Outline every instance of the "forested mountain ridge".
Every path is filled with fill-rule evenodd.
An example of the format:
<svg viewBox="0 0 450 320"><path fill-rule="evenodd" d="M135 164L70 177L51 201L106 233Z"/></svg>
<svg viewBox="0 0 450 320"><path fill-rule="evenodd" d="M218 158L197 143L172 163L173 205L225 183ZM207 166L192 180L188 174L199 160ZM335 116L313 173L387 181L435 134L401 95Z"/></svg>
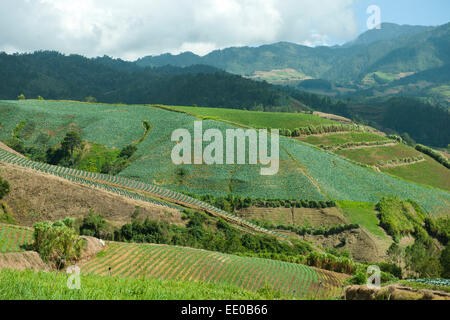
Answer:
<svg viewBox="0 0 450 320"><path fill-rule="evenodd" d="M251 75L257 71L268 71L278 69L291 68L312 77L336 81L359 81L368 73L378 71L393 73L410 72L419 72L432 68L440 67L450 62L450 24L434 27L408 26L401 26L393 24L383 24L381 29L370 30L363 34L354 41L341 46L313 48L288 42L283 42L257 47L235 47L214 51L202 57L189 52L176 55L166 54L154 57L150 56L137 60L136 64L140 66L156 66L171 65L184 67L193 64L205 64L220 68L233 73L244 75Z"/></svg>
<svg viewBox="0 0 450 320"><path fill-rule="evenodd" d="M275 106L292 105L298 108L303 108L301 104L267 83L253 81L207 66L192 66L185 68L178 68L169 66L158 68L135 68L133 64L120 60L114 60L107 57L90 59L77 55L66 56L56 52L36 52L32 54L8 55L4 53L0 54L0 99L16 99L19 94L23 94L27 97L34 98L41 96L47 99L67 99L82 100L88 96L94 96L98 101L116 103L120 102L132 104L137 103L153 103L210 106L214 107L251 108L257 106Z"/></svg>

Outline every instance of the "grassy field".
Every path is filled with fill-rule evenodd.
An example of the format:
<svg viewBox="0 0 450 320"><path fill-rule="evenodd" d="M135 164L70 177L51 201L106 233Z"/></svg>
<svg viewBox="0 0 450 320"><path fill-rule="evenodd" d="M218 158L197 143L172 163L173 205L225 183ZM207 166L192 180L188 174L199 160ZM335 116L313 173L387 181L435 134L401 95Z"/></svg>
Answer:
<svg viewBox="0 0 450 320"><path fill-rule="evenodd" d="M145 139L141 142L131 164L119 176L126 177L178 191L201 195L210 194L217 196L225 196L231 193L245 197L323 200L327 199L346 200L375 203L384 195L392 194L404 199L414 199L429 211L437 213L449 210L450 193L428 188L367 169L345 160L341 157L305 144L298 140L280 137L280 169L278 174L273 176L260 176L261 165L183 165L184 174L180 176L180 166L173 165L170 156L175 143L169 138L175 129L184 128L193 131L193 122L198 119L185 113L169 111L147 106L94 104L70 102L28 101L0 101L0 115L3 127L0 131L0 139L8 139L17 125L27 121L19 134L23 136L27 145L42 146L53 145L61 140L67 131L74 129L78 130L85 141L102 145L110 149L119 148L141 139L145 132L142 122L147 119L152 125L151 131ZM281 118L276 119L269 113L200 108L190 108L198 111L202 110L216 116L227 115L233 120L242 120L241 114L246 114L247 119L252 125L279 126L286 120L285 126L296 126L317 121L321 123L331 121L310 115L300 114L275 114ZM215 128L223 132L236 127L221 121L205 120L203 124L204 129Z"/></svg>
<svg viewBox="0 0 450 320"><path fill-rule="evenodd" d="M376 215L375 205L370 203L357 202L347 201L338 201L339 206L350 223L358 224L363 227L369 232L381 238L386 240L387 236L379 226L379 221Z"/></svg>
<svg viewBox="0 0 450 320"><path fill-rule="evenodd" d="M192 115L200 117L206 117L214 119L228 121L250 127L259 128L284 128L292 130L293 129L310 125L316 126L318 125L337 124L338 122L316 116L311 114L293 113L264 112L254 111L249 111L234 109L210 108L193 107L171 106L171 109L185 112Z"/></svg>
<svg viewBox="0 0 450 320"><path fill-rule="evenodd" d="M378 161L382 160L384 161L391 160L395 158L404 158L421 156L422 154L413 148L408 146L404 144L398 144L394 146L382 146L370 148L364 148L348 150L342 150L335 152L341 155L358 162L370 165L375 165Z"/></svg>
<svg viewBox="0 0 450 320"><path fill-rule="evenodd" d="M450 170L449 170L430 157L423 154L409 146L403 144L399 144L394 146L379 147L355 149L351 150L340 150L336 152L341 155L358 162L370 165L376 165L379 160L385 161L392 160L396 158L400 159L405 158L423 156L427 161L403 166L381 168L382 171L414 182L427 185L445 190L450 191Z"/></svg>
<svg viewBox="0 0 450 320"><path fill-rule="evenodd" d="M0 253L17 252L23 251L23 245L30 244L32 240L33 232L29 229L18 226L6 225L0 224Z"/></svg>
<svg viewBox="0 0 450 320"><path fill-rule="evenodd" d="M333 146L336 145L345 144L351 142L361 142L384 141L388 138L373 133L367 132L348 132L344 133L329 134L320 136L306 136L299 138L302 141L315 145Z"/></svg>
<svg viewBox="0 0 450 320"><path fill-rule="evenodd" d="M213 283L206 283L183 281L172 281L153 279L143 279L88 275L81 275L81 290L70 290L67 286L68 275L61 273L51 273L41 272L37 273L31 270L23 271L0 270L0 300L261 300L286 298L274 295L270 290L262 290L258 292L245 291L235 286Z"/></svg>
<svg viewBox="0 0 450 320"><path fill-rule="evenodd" d="M137 278L142 279L153 278L165 280L190 281L198 281L225 284L239 287L243 289L255 292L268 287L283 296L293 296L299 298L309 298L313 296L319 291L318 296L330 298L340 294L341 286L345 276L301 265L272 260L236 256L221 253L182 247L159 245L147 245L110 243L109 248L81 268L83 274L89 274L119 276L125 278ZM319 281L323 281L323 285L319 287Z"/></svg>
<svg viewBox="0 0 450 320"><path fill-rule="evenodd" d="M419 183L428 185L445 190L450 191L450 171L442 165L430 157L425 155L423 155L427 161L406 166L402 166L391 168L382 168L382 171L400 177Z"/></svg>

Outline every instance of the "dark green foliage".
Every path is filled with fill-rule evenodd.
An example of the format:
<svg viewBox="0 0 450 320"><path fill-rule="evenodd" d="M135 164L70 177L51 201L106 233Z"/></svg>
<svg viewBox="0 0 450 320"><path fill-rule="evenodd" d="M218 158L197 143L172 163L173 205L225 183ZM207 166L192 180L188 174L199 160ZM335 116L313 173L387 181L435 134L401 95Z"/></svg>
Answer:
<svg viewBox="0 0 450 320"><path fill-rule="evenodd" d="M440 262L443 268L442 275L443 278L450 279L450 243L448 243L445 249L442 251L440 259Z"/></svg>
<svg viewBox="0 0 450 320"><path fill-rule="evenodd" d="M115 160L111 161L105 161L102 166L100 172L106 174L116 175L119 173L123 170L128 166L130 162L130 158L136 153L138 149L136 145L128 145L123 148L118 156Z"/></svg>
<svg viewBox="0 0 450 320"><path fill-rule="evenodd" d="M449 111L431 105L412 98L400 97L389 99L385 106L386 110L381 121L379 121L381 125L401 133L407 133L410 137L416 141L429 145L446 147L450 139L450 115ZM406 138L406 134L402 134L402 138ZM414 141L409 141L412 145Z"/></svg>
<svg viewBox="0 0 450 320"><path fill-rule="evenodd" d="M146 242L175 245L186 246L228 253L252 254L257 255L265 253L293 256L306 254L311 251L311 247L304 242L298 241L292 246L286 243L280 242L275 238L267 236L247 234L240 231L225 221L221 219L214 223L209 217L202 213L185 210L185 217L187 221L186 227L181 227L163 222L158 222L147 219L143 221L133 220L133 222L125 225L119 230L115 231L115 239L121 241L125 241L145 243Z"/></svg>
<svg viewBox="0 0 450 320"><path fill-rule="evenodd" d="M70 159L70 154L66 149L60 148L48 148L46 154L46 162L53 165L60 165L65 164L70 167L72 165L68 164L68 163Z"/></svg>
<svg viewBox="0 0 450 320"><path fill-rule="evenodd" d="M450 238L450 217L440 217L436 219L432 219L431 217L427 217L426 219L425 217L425 228L430 236L431 236L439 240L443 245L447 244Z"/></svg>
<svg viewBox="0 0 450 320"><path fill-rule="evenodd" d="M406 201L403 201L395 197L384 197L377 203L376 208L379 212L380 225L385 229L387 233L395 238L403 235L414 234L416 230L422 228L422 220L420 216L413 214L411 209L415 206Z"/></svg>
<svg viewBox="0 0 450 320"><path fill-rule="evenodd" d="M353 275L354 276L347 281L348 284L361 285L363 285L367 283L367 280L368 278L366 270L360 269Z"/></svg>
<svg viewBox="0 0 450 320"><path fill-rule="evenodd" d="M5 144L12 149L18 152L19 153L24 154L25 152L25 147L23 141L16 137L12 137L5 141Z"/></svg>
<svg viewBox="0 0 450 320"><path fill-rule="evenodd" d="M136 145L126 145L121 151L119 155L119 157L127 159L129 159L137 150L138 149Z"/></svg>
<svg viewBox="0 0 450 320"><path fill-rule="evenodd" d="M291 207L298 208L328 208L337 206L336 202L332 200L325 201L321 200L298 200L276 199L266 199L252 198L248 197L244 198L237 195L230 194L226 197L215 197L211 195L207 195L199 196L191 194L187 195L208 203L225 211L232 212L245 208L253 207L267 207L276 208L280 207L291 208ZM179 172L180 177L184 176L184 170Z"/></svg>
<svg viewBox="0 0 450 320"><path fill-rule="evenodd" d="M118 67L119 62L111 59L107 64L95 59L90 59L77 55L66 56L55 52L41 52L29 54L8 55L4 53L0 53L0 67L3 77L0 82L0 99L16 99L18 90L24 87L24 94L30 96L42 95L49 99L68 99L82 101L115 103L120 102L132 104L141 103L159 103L169 105L191 105L196 104L200 106L217 107L251 108L256 105L271 106L280 106L292 103L300 108L300 104L267 83L257 82L210 67L196 66L184 69L171 67L159 68L138 68L132 63L125 63ZM95 92L96 98L89 96ZM58 82L58 86L53 85Z"/></svg>
<svg viewBox="0 0 450 320"><path fill-rule="evenodd" d="M389 273L396 277L400 279L402 278L402 269L398 265L391 263L384 262L381 262L373 264L379 266L381 271L384 272Z"/></svg>
<svg viewBox="0 0 450 320"><path fill-rule="evenodd" d="M4 180L0 177L0 200L7 195L10 191L10 183L9 185L8 181Z"/></svg>
<svg viewBox="0 0 450 320"><path fill-rule="evenodd" d="M336 124L332 125L328 125L312 126L297 128L292 131L288 129L280 129L280 135L291 137L296 137L304 135L322 134L327 133L343 132L360 131L364 131L365 129L364 127L356 125L342 124Z"/></svg>
<svg viewBox="0 0 450 320"><path fill-rule="evenodd" d="M416 150L425 154L431 157L443 165L447 168L450 169L450 160L440 153L428 147L419 144L417 145L416 146Z"/></svg>
<svg viewBox="0 0 450 320"><path fill-rule="evenodd" d="M61 143L61 149L65 151L65 152L69 152L72 157L73 154L75 149L81 148L82 144L82 140L78 133L73 131L69 131L64 138Z"/></svg>
<svg viewBox="0 0 450 320"><path fill-rule="evenodd" d="M252 220L252 222L258 225L267 229L278 230L290 231L295 233L301 236L308 235L323 235L327 237L333 235L339 234L346 231L351 230L359 229L361 227L357 224L346 224L331 226L316 228L304 226L288 225L276 225L267 221Z"/></svg>
<svg viewBox="0 0 450 320"><path fill-rule="evenodd" d="M414 147L416 145L416 141L413 140L408 133L404 132L406 133L401 134L400 138L402 139L402 142L404 142L408 145Z"/></svg>
<svg viewBox="0 0 450 320"><path fill-rule="evenodd" d="M332 85L330 81L325 80L321 79L308 79L310 80L305 80L301 82L298 86L299 88L313 90L330 90L332 89Z"/></svg>
<svg viewBox="0 0 450 320"><path fill-rule="evenodd" d="M58 221L53 224L49 222L41 222L34 225L34 245L33 243L34 248L40 255L44 261L54 264L57 268L63 268L68 263L76 261L80 257L83 246L83 241L78 236L73 228L64 223L71 223L68 221L62 222Z"/></svg>
<svg viewBox="0 0 450 320"><path fill-rule="evenodd" d="M410 276L414 277L416 276L428 278L437 278L441 275L443 268L439 260L440 254L438 250L435 247L429 240L425 238L416 240L414 244L406 248L405 252L406 260L406 266L410 273Z"/></svg>
<svg viewBox="0 0 450 320"><path fill-rule="evenodd" d="M108 230L108 226L105 220L103 215L95 214L92 209L88 215L83 219L82 223L79 228L80 230L80 234L83 235L95 237L102 239L111 239L112 235Z"/></svg>

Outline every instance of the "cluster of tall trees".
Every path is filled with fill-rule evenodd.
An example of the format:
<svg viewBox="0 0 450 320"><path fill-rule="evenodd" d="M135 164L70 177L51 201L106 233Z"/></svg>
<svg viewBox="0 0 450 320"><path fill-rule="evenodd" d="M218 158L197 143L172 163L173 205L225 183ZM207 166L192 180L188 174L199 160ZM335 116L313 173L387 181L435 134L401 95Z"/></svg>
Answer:
<svg viewBox="0 0 450 320"><path fill-rule="evenodd" d="M77 55L66 56L56 52L49 52L45 51L32 54L22 54L8 55L0 52L0 99L16 99L20 93L29 98L35 98L39 95L48 99L67 99L82 100L89 96L95 96L99 102L118 103L156 103L172 105L193 105L215 107L244 108L251 108L259 105L268 106L282 106L287 99L285 94L273 88L267 83L253 81L248 79L206 66L193 66L186 68L167 67L155 68L141 68L129 62L104 58L90 59Z"/></svg>

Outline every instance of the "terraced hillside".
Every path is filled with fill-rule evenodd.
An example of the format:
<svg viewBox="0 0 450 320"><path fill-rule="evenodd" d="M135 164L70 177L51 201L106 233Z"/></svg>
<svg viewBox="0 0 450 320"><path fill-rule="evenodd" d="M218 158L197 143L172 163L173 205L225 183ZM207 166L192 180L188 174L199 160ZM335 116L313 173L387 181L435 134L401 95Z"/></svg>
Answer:
<svg viewBox="0 0 450 320"><path fill-rule="evenodd" d="M32 230L24 227L0 224L0 253L19 252L24 251L23 246L31 243L33 234Z"/></svg>
<svg viewBox="0 0 450 320"><path fill-rule="evenodd" d="M201 195L206 194L225 196L231 193L245 197L324 200L346 200L375 203L384 195L392 194L404 199L414 199L430 213L448 213L450 206L450 196L448 192L430 188L390 176L347 160L339 155L321 150L301 141L281 136L280 165L279 173L274 176L260 176L260 165L194 165L175 166L172 162L170 156L174 143L169 140L174 129L185 128L192 132L194 122L197 118L184 113L170 111L148 106L136 106L93 104L70 102L24 101L2 101L0 105L0 115L2 119L1 139L10 138L13 132L23 138L26 143L44 147L57 144L69 130L77 130L86 141L98 143L110 148L121 148L126 145L140 140L145 135L145 129L142 123L145 119L153 125L150 132L138 145L138 150L131 164L119 174L120 179L131 178L136 184L140 182L178 191ZM236 127L222 121L204 120L203 129L215 128L222 131ZM125 186L132 190L135 185Z"/></svg>
<svg viewBox="0 0 450 320"><path fill-rule="evenodd" d="M378 167L380 171L394 175L410 181L450 191L450 171L441 164L430 157L405 144L390 140L383 136L377 134L366 132L354 132L350 133L331 134L305 137L299 138L303 141L332 151L356 162Z"/></svg>
<svg viewBox="0 0 450 320"><path fill-rule="evenodd" d="M89 187L108 191L132 199L151 203L163 207L175 209L180 208L177 204L202 210L254 231L264 233L281 238L285 238L284 236L256 225L239 217L217 208L209 204L191 197L166 189L153 185L121 177L95 173L55 166L47 164L31 161L4 150L0 148L0 161L54 175L75 183L85 185Z"/></svg>
<svg viewBox="0 0 450 320"><path fill-rule="evenodd" d="M113 243L109 243L109 248L97 257L82 266L82 274L89 274L118 276L128 278L154 278L166 280L199 281L234 285L250 291L256 291L267 287L279 292L283 295L301 298L327 298L336 297L340 295L343 282L347 276L302 265L264 259L243 257L189 248L161 245L148 245Z"/></svg>

